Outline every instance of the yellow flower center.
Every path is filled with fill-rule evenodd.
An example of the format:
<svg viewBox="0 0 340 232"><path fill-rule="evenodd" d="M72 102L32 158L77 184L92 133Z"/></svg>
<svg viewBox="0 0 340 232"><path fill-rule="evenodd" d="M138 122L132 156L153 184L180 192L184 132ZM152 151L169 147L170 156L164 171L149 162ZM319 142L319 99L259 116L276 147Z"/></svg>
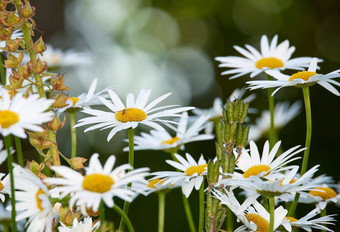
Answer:
<svg viewBox="0 0 340 232"><path fill-rule="evenodd" d="M296 218L292 217L285 217L285 220L289 220L291 224L292 223L298 221Z"/></svg>
<svg viewBox="0 0 340 232"><path fill-rule="evenodd" d="M116 113L115 116L116 120L117 120L124 123L129 122L137 122L145 120L147 118L147 114L142 110L137 108L126 108Z"/></svg>
<svg viewBox="0 0 340 232"><path fill-rule="evenodd" d="M325 201L325 200L333 198L337 196L337 194L332 188L326 187L317 187L319 188L315 188L315 190L312 190L308 193L314 196L318 196L322 198L323 201ZM318 191L318 190L322 190L323 191Z"/></svg>
<svg viewBox="0 0 340 232"><path fill-rule="evenodd" d="M37 204L37 208L41 211L43 211L42 202L42 201L39 197L39 195L43 194L46 195L44 191L41 189L39 189L36 193L35 195Z"/></svg>
<svg viewBox="0 0 340 232"><path fill-rule="evenodd" d="M86 190L93 192L102 193L106 192L110 190L112 185L114 184L114 180L108 175L100 174L90 174L85 176L83 181L82 183L82 187Z"/></svg>
<svg viewBox="0 0 340 232"><path fill-rule="evenodd" d="M19 115L17 113L7 110L0 110L0 124L1 128L8 128L19 121Z"/></svg>
<svg viewBox="0 0 340 232"><path fill-rule="evenodd" d="M273 57L266 57L257 61L255 65L256 65L256 68L260 69L264 68L268 68L272 69L279 68L284 66L284 64L280 59Z"/></svg>
<svg viewBox="0 0 340 232"><path fill-rule="evenodd" d="M172 145L179 140L181 139L178 137L174 137L168 140L165 140L160 143L160 145L165 144Z"/></svg>
<svg viewBox="0 0 340 232"><path fill-rule="evenodd" d="M245 178L249 178L251 176L255 176L263 172L267 172L271 170L271 168L267 165L254 165L244 172L243 177Z"/></svg>
<svg viewBox="0 0 340 232"><path fill-rule="evenodd" d="M161 184L164 183L165 179L156 178L158 179L154 179L149 181L147 186L148 188L152 188L156 189L155 185L157 184Z"/></svg>
<svg viewBox="0 0 340 232"><path fill-rule="evenodd" d="M250 222L252 222L251 221L257 225L257 227L256 231L259 232L268 232L269 230L269 225L268 221L261 216L257 214L253 213L247 213L249 214L245 214L246 219Z"/></svg>
<svg viewBox="0 0 340 232"><path fill-rule="evenodd" d="M4 187L4 186L1 182L0 180L0 191L2 191Z"/></svg>
<svg viewBox="0 0 340 232"><path fill-rule="evenodd" d="M202 175L200 174L204 172L206 167L207 167L207 164L201 164L203 165L192 166L186 169L185 172L188 176L190 176L194 174L194 173L198 173L198 175Z"/></svg>
<svg viewBox="0 0 340 232"><path fill-rule="evenodd" d="M79 100L79 98L77 97L69 97L70 98L67 98L73 102L73 106L75 106L75 105Z"/></svg>
<svg viewBox="0 0 340 232"><path fill-rule="evenodd" d="M317 75L317 73L315 72L303 71L299 71L301 72L294 73L294 74L290 76L289 81L293 81L295 79L303 79L304 81L308 81L310 77L315 76L313 75Z"/></svg>

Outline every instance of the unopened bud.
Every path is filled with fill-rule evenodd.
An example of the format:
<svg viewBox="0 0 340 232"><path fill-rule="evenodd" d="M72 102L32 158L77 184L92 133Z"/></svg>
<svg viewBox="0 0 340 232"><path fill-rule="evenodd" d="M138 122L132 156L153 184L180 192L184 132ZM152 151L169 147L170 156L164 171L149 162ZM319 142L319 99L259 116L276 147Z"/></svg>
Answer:
<svg viewBox="0 0 340 232"><path fill-rule="evenodd" d="M33 45L32 47L33 51L37 53L41 53L45 51L46 50L46 46L44 42L43 41L42 37L40 37Z"/></svg>
<svg viewBox="0 0 340 232"><path fill-rule="evenodd" d="M64 85L64 76L63 74L59 76L55 76L51 78L51 84L54 90L61 91L65 91L70 89L69 87L65 86Z"/></svg>
<svg viewBox="0 0 340 232"><path fill-rule="evenodd" d="M16 39L10 39L6 40L6 46L9 52L15 52L17 51L20 44L20 40L18 38Z"/></svg>
<svg viewBox="0 0 340 232"><path fill-rule="evenodd" d="M54 99L55 100L53 104L51 105L55 108L62 108L68 105L69 104L66 104L67 99L68 101L68 96L67 96L62 93L58 94Z"/></svg>
<svg viewBox="0 0 340 232"><path fill-rule="evenodd" d="M44 72L47 68L47 62L43 61L39 58L38 59L34 64L32 60L29 62L29 66L33 72L38 73L39 73L39 74Z"/></svg>
<svg viewBox="0 0 340 232"><path fill-rule="evenodd" d="M7 68L16 68L22 61L24 57L24 53L20 53L18 57L17 57L10 53L7 60L5 60L5 65L3 65Z"/></svg>
<svg viewBox="0 0 340 232"><path fill-rule="evenodd" d="M26 17L24 18L28 18L34 16L35 12L35 8L30 5L29 1L27 1L25 5L21 7L20 12L21 16Z"/></svg>
<svg viewBox="0 0 340 232"><path fill-rule="evenodd" d="M38 150L42 150L50 147L53 145L53 141L50 141L47 137L47 131L45 130L42 132L28 132L29 136L29 140L32 146L36 148Z"/></svg>
<svg viewBox="0 0 340 232"><path fill-rule="evenodd" d="M62 120L61 122L57 116L55 116L52 121L51 121L47 123L46 124L48 128L49 129L55 131L56 131L62 128L64 125L66 121L66 117L64 116L63 122Z"/></svg>
<svg viewBox="0 0 340 232"><path fill-rule="evenodd" d="M241 122L239 121L241 121L244 109L244 103L242 99L240 99L237 104L239 108L238 112L237 121Z"/></svg>
<svg viewBox="0 0 340 232"><path fill-rule="evenodd" d="M247 116L249 107L249 103L245 103L244 106L243 113L241 117L240 121L242 124L245 120Z"/></svg>
<svg viewBox="0 0 340 232"><path fill-rule="evenodd" d="M77 170L83 169L84 167L84 165L83 165L87 160L86 158L80 157L74 157L70 159L70 163L69 163L72 169Z"/></svg>
<svg viewBox="0 0 340 232"><path fill-rule="evenodd" d="M17 68L18 75L24 79L26 79L31 76L31 69L30 69L28 64L27 63L23 66L19 64Z"/></svg>
<svg viewBox="0 0 340 232"><path fill-rule="evenodd" d="M9 27L13 27L18 25L20 22L20 20L15 13L16 12L10 12L7 19L7 24Z"/></svg>
<svg viewBox="0 0 340 232"><path fill-rule="evenodd" d="M233 104L229 99L227 103L227 108L228 122L231 123L233 122L234 109L234 105Z"/></svg>
<svg viewBox="0 0 340 232"><path fill-rule="evenodd" d="M37 162L33 160L34 161L29 162L28 160L26 167L28 167L26 168L32 171L32 173L36 174L34 175L39 175L37 174L41 171L40 166Z"/></svg>
<svg viewBox="0 0 340 232"><path fill-rule="evenodd" d="M238 148L242 148L246 146L248 142L249 131L250 129L250 125L247 125L247 126L243 128L242 137L242 143L239 145L242 145Z"/></svg>

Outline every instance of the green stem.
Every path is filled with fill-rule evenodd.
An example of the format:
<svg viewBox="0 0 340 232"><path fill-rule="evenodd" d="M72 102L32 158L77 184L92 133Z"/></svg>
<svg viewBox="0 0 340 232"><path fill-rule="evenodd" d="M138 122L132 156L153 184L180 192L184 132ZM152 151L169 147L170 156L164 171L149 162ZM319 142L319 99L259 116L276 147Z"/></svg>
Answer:
<svg viewBox="0 0 340 232"><path fill-rule="evenodd" d="M189 202L188 200L183 193L181 193L182 197L182 199L186 215L189 226L191 232L196 232L196 228L194 223L191 211Z"/></svg>
<svg viewBox="0 0 340 232"><path fill-rule="evenodd" d="M204 195L205 197L204 190L205 189L204 178L203 180L201 186L199 190L199 227L198 232L203 232L204 222L204 198L205 200Z"/></svg>
<svg viewBox="0 0 340 232"><path fill-rule="evenodd" d="M99 208L99 216L101 224L103 225L105 220L105 207L104 202L105 201L101 200Z"/></svg>
<svg viewBox="0 0 340 232"><path fill-rule="evenodd" d="M158 194L159 205L158 212L158 232L164 232L164 228L165 210L165 195L166 195L165 191L159 191Z"/></svg>
<svg viewBox="0 0 340 232"><path fill-rule="evenodd" d="M274 226L274 215L275 207L274 196L270 196L269 199L270 216L269 232L273 232Z"/></svg>
<svg viewBox="0 0 340 232"><path fill-rule="evenodd" d="M262 196L263 205L266 210L268 211L269 210L269 206L267 197L266 196Z"/></svg>
<svg viewBox="0 0 340 232"><path fill-rule="evenodd" d="M7 152L7 158L8 168L10 176L11 194L11 203L12 209L11 213L12 221L11 219L12 227L12 231L15 232L17 231L16 217L15 200L15 188L14 184L13 165L13 158L11 152L11 139L12 141L11 135L9 135L4 137L5 145Z"/></svg>
<svg viewBox="0 0 340 232"><path fill-rule="evenodd" d="M325 209L321 211L320 217L322 217L327 216L327 212L326 207ZM327 227L327 224L323 224L323 226ZM321 232L326 232L326 230L321 230Z"/></svg>
<svg viewBox="0 0 340 232"><path fill-rule="evenodd" d="M77 147L77 139L76 128L74 128L75 124L75 110L70 110L69 113L70 125L71 135L72 147L71 154L71 158L72 158L76 157Z"/></svg>
<svg viewBox="0 0 340 232"><path fill-rule="evenodd" d="M213 121L215 130L216 138L216 139L218 143L218 144L222 144L222 139L220 129L220 120L218 119L219 120L215 120Z"/></svg>
<svg viewBox="0 0 340 232"><path fill-rule="evenodd" d="M17 155L18 163L21 167L24 167L23 156L22 149L21 140L20 138L15 136L16 151Z"/></svg>
<svg viewBox="0 0 340 232"><path fill-rule="evenodd" d="M3 232L10 232L9 228L9 224L5 223L2 224L3 228Z"/></svg>
<svg viewBox="0 0 340 232"><path fill-rule="evenodd" d="M274 90L273 88L269 88L267 89L268 95L268 99L270 115L270 123L269 140L270 147L271 149L274 145L276 141L275 129L274 116L274 111L275 105L274 100L274 96L272 96L272 94ZM273 80L273 78L271 76L267 75L267 79L269 80Z"/></svg>
<svg viewBox="0 0 340 232"><path fill-rule="evenodd" d="M135 231L129 218L128 217L121 208L116 205L114 205L113 209L119 214L126 224L128 229L130 232L134 232ZM118 231L124 231L120 229L119 229Z"/></svg>
<svg viewBox="0 0 340 232"><path fill-rule="evenodd" d="M129 163L133 168L134 164L134 132L133 128L129 128L128 130L129 148ZM129 202L125 201L124 204L123 210L124 214L128 215L129 207ZM125 223L122 217L120 223L119 227L119 231L123 231L125 226ZM128 187L129 189L131 186L131 184L129 184Z"/></svg>
<svg viewBox="0 0 340 232"><path fill-rule="evenodd" d="M6 71L3 65L4 62L3 61L2 53L0 53L0 68L1 82L4 87L6 84Z"/></svg>
<svg viewBox="0 0 340 232"><path fill-rule="evenodd" d="M227 209L227 225L226 225L227 227L227 231L229 232L233 232L234 230L234 215L232 211L228 208Z"/></svg>

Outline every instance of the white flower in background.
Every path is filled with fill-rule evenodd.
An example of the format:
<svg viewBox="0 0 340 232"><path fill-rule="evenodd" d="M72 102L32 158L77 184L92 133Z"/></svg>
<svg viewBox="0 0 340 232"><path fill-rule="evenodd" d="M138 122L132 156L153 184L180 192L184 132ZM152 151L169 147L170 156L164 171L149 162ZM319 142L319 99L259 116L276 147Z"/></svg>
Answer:
<svg viewBox="0 0 340 232"><path fill-rule="evenodd" d="M207 164L205 160L202 155L197 163L190 154L186 153L186 159L176 153L175 156L178 162L170 160L165 161L172 166L180 171L163 171L155 172L150 175L156 176L152 179L167 179L161 185L176 184L181 184L183 194L188 198L192 191L195 186L196 191L200 188L203 182L204 178L203 176L207 174Z"/></svg>
<svg viewBox="0 0 340 232"><path fill-rule="evenodd" d="M273 38L270 44L266 35L261 36L261 52L258 51L253 47L249 45L244 45L248 50L242 48L238 46L234 46L235 49L245 57L230 56L222 57L216 57L215 59L221 62L220 67L232 68L230 70L222 72L222 75L235 74L229 78L232 79L245 75L250 74L251 79L252 78L269 69L284 70L286 69L301 70L305 67L310 63L312 58L308 57L303 57L291 59L290 58L292 54L295 50L295 47L289 47L289 41L287 40L277 45L278 36L276 34Z"/></svg>
<svg viewBox="0 0 340 232"><path fill-rule="evenodd" d="M224 192L221 192L218 190L213 189L212 192L215 198L217 198L220 202L222 204L227 206L236 216L243 212L246 207L247 209L247 205L245 208L243 204L241 205L237 199L232 191L228 191L227 189L224 189Z"/></svg>
<svg viewBox="0 0 340 232"><path fill-rule="evenodd" d="M54 67L65 67L69 66L86 65L91 64L93 59L91 55L87 53L81 52L77 52L70 50L63 52L61 49L55 48L48 44L46 44L46 51L44 51L43 56L39 54L39 58L43 61L47 62L49 68Z"/></svg>
<svg viewBox="0 0 340 232"><path fill-rule="evenodd" d="M317 208L318 208L321 210L325 209L327 205L327 204L331 202L336 203L340 201L340 194L337 193L334 189L330 187L325 184L321 185L323 186L317 187L315 188L310 191L309 192L307 196L307 201L305 202L312 203L316 203ZM301 199L302 202L305 199ZM300 198L299 201L300 203Z"/></svg>
<svg viewBox="0 0 340 232"><path fill-rule="evenodd" d="M317 83L335 95L340 96L339 91L332 85L340 86L340 83L332 79L340 77L340 69L327 74L320 74L316 73L318 59L314 58L310 63L308 71L302 71L295 73L291 76L283 74L276 70L270 70L266 71L267 74L274 77L277 80L269 80L251 81L245 82L250 85L251 90L257 89L276 88L272 95L273 95L279 90L284 87L292 86L297 87L309 86Z"/></svg>
<svg viewBox="0 0 340 232"><path fill-rule="evenodd" d="M21 30L15 30L12 34L10 39L14 40L18 38L23 38L23 34ZM6 48L6 40L2 40L4 41L0 41L0 47L4 48L5 46Z"/></svg>
<svg viewBox="0 0 340 232"><path fill-rule="evenodd" d="M142 194L146 196L154 192L163 191L168 191L170 190L181 186L181 183L178 182L174 184L171 184L169 183L165 185L163 184L166 180L166 178L161 179L159 178L156 179L152 178L148 180L146 180L143 182L133 183L131 187L132 190Z"/></svg>
<svg viewBox="0 0 340 232"><path fill-rule="evenodd" d="M282 176L280 172L284 170L291 169L293 166L285 166L295 160L301 158L299 157L291 158L296 154L304 150L304 148L297 150L300 146L300 145L293 147L276 157L281 141L277 142L271 150L270 150L268 141L265 142L261 157L256 144L252 141L250 141L250 155L246 149L242 149L242 153L238 156L237 152L235 152L237 162L236 163L237 169L241 170L242 174L236 171L233 175L233 178L241 178L239 179L248 178L251 176L255 176L262 177L267 179L271 179L276 178Z"/></svg>
<svg viewBox="0 0 340 232"><path fill-rule="evenodd" d="M151 91L142 89L137 97L136 102L133 94L127 94L126 104L125 106L113 90L108 90L111 101L105 99L101 97L98 97L101 102L113 112L109 112L92 109L85 109L81 111L92 116L80 119L76 127L92 124L96 124L86 129L85 132L99 128L104 129L113 128L110 132L107 139L108 141L119 131L131 128L136 128L139 124L143 124L158 130L165 130L158 123L169 125L169 123L176 124L175 122L164 119L162 118L175 117L181 117L179 113L193 109L193 107L182 107L174 108L174 105L164 106L153 108L159 103L170 95L171 93L164 94L147 105L146 104L149 98Z"/></svg>
<svg viewBox="0 0 340 232"><path fill-rule="evenodd" d="M5 200L5 195L3 194L7 194L6 195L11 193L10 177L9 174L0 173L0 199L3 203Z"/></svg>
<svg viewBox="0 0 340 232"><path fill-rule="evenodd" d="M7 158L7 150L5 149L3 150L4 147L3 142L4 141L0 140L0 166ZM1 192L1 188L0 190Z"/></svg>
<svg viewBox="0 0 340 232"><path fill-rule="evenodd" d="M289 102L278 102L275 106L274 112L275 124L274 126L276 130L280 130L282 128L286 125L300 113L301 107L301 102L297 101L293 105L289 106ZM248 138L250 140L256 141L265 135L269 133L270 129L270 111L268 110L264 110L261 115L261 117L256 119L256 123L255 125L251 125Z"/></svg>
<svg viewBox="0 0 340 232"><path fill-rule="evenodd" d="M260 203L256 202L252 205L254 206L247 209L247 212L236 216L243 222L244 225L236 229L235 232L248 231L250 230L255 232L267 232L269 229L270 214L269 213ZM280 206L274 210L274 231L283 223L288 211L281 206Z"/></svg>
<svg viewBox="0 0 340 232"><path fill-rule="evenodd" d="M26 138L25 129L32 131L43 131L43 129L40 125L53 119L53 112L45 112L51 105L54 100L51 100L40 98L39 95L31 95L25 99L21 93L17 93L12 99L9 93L5 91L1 91L0 102L0 133L4 136L11 134L21 138Z"/></svg>
<svg viewBox="0 0 340 232"><path fill-rule="evenodd" d="M196 119L188 126L189 122L189 118L187 112L182 113L176 132L177 130L176 136L173 136L165 130L163 131L151 130L150 134L146 133L141 133L141 136L135 136L134 139L135 146L135 150L167 150L171 149L184 148L184 144L196 141L209 140L214 138L214 135L210 134L199 134L200 131L206 127L209 116L202 116ZM128 150L128 147L123 150Z"/></svg>
<svg viewBox="0 0 340 232"><path fill-rule="evenodd" d="M85 168L86 172L85 176L84 176L70 168L65 166L54 166L50 168L62 177L60 178L48 178L44 180L49 184L59 185L50 190L51 193L61 193L60 197L63 198L71 193L71 198L69 202L70 209L75 205L80 207L83 213L86 214L86 208L90 208L94 211L98 211L101 200L111 209L114 205L113 197L118 197L126 201L131 202L136 193L127 188L127 184L135 182L144 181L144 177L148 174L148 168L141 168L130 171L132 168L129 164L125 164L113 169L116 158L112 155L108 158L104 166L102 166L98 158L100 156L96 153L91 156L89 163L89 167Z"/></svg>
<svg viewBox="0 0 340 232"><path fill-rule="evenodd" d="M62 108L58 110L58 114L59 114L71 108L74 109L79 109L92 106L93 105L100 105L102 104L98 99L99 96L106 97L108 97L103 94L108 90L106 89L105 89L95 94L95 90L97 85L97 79L94 79L91 84L89 89L87 93L83 93L81 94L77 97L69 97L67 101L66 102L67 106Z"/></svg>
<svg viewBox="0 0 340 232"><path fill-rule="evenodd" d="M286 217L284 222L282 224L287 231L292 231L292 228L300 228L310 232L314 229L318 230L329 231L334 231L324 226L327 225L333 225L336 220L333 217L336 215L330 215L319 217L320 209L316 208L310 212L305 216L299 219L297 219L293 217ZM312 219L312 218L316 216L318 216L318 218Z"/></svg>
<svg viewBox="0 0 340 232"><path fill-rule="evenodd" d="M91 217L85 217L83 220L83 221L78 222L77 218L74 218L72 228L69 228L62 223L60 224L63 225L58 227L59 232L93 232L97 230L100 226L100 221L97 221L97 222L93 224L92 219Z"/></svg>
<svg viewBox="0 0 340 232"><path fill-rule="evenodd" d="M57 210L54 210L52 205L49 199L49 193L47 188L39 179L39 178L32 173L16 165L15 169L19 170L14 173L15 177L15 186L16 190L15 194L16 200L16 210L17 212L16 221L20 221L26 218L28 219L26 226L27 227L26 232L37 232L52 231L52 223L54 219L58 217ZM11 205L7 208L11 210Z"/></svg>

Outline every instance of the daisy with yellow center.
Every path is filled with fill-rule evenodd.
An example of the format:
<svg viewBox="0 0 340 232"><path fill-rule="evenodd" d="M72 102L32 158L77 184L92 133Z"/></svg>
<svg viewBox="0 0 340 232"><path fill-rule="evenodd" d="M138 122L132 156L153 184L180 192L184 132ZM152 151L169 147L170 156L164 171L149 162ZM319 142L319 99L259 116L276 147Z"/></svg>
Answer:
<svg viewBox="0 0 340 232"><path fill-rule="evenodd" d="M156 99L147 105L151 90L146 90L142 89L136 99L131 93L127 95L126 104L124 105L116 93L111 90L107 90L111 99L107 100L101 97L97 98L112 112L90 109L85 109L81 111L92 116L80 119L76 127L93 124L96 124L84 130L85 132L96 129L105 129L112 128L107 139L109 142L113 136L119 131L130 128L134 129L140 124L146 125L159 131L164 131L164 128L158 124L161 123L167 125L176 123L163 118L176 117L180 117L181 113L194 108L192 107L182 107L176 108L173 106L168 106L154 107L170 95L171 93L166 94Z"/></svg>
<svg viewBox="0 0 340 232"><path fill-rule="evenodd" d="M165 150L167 151L171 149L177 150L178 149L184 149L183 145L191 142L207 140L213 139L215 135L209 134L200 134L200 130L201 131L208 126L208 122L209 116L202 116L192 121L191 120L185 111L181 116L176 131L177 131L175 136L173 136L168 132L164 130L164 131L151 130L149 134L145 133L141 133L141 136L135 136L134 140L135 144L135 150ZM123 150L128 150L128 147Z"/></svg>
<svg viewBox="0 0 340 232"><path fill-rule="evenodd" d="M113 169L115 161L115 156L110 156L107 160L104 166L102 166L98 158L99 154L93 154L90 159L89 163L89 167L85 168L86 172L84 176L70 168L65 166L53 166L52 169L62 177L60 178L48 178L44 180L49 184L55 184L59 186L50 190L51 193L60 193L62 198L63 198L71 193L71 198L69 202L70 208L74 206L79 206L84 213L87 208L96 211L99 209L99 203L103 200L106 205L111 208L114 206L113 197L118 197L126 201L132 202L137 193L127 188L128 183L143 182L148 170L147 168L141 168L130 171L132 168L129 164L125 164Z"/></svg>
<svg viewBox="0 0 340 232"><path fill-rule="evenodd" d="M5 90L1 91L0 106L0 133L4 136L11 134L21 138L26 138L25 129L32 131L40 132L44 130L42 128L40 125L53 119L53 112L45 112L51 105L54 100L49 100L40 98L39 95L31 95L25 99L21 93L17 93L12 99L9 93Z"/></svg>
<svg viewBox="0 0 340 232"><path fill-rule="evenodd" d="M279 90L284 87L292 86L297 87L302 87L314 85L316 83L320 85L335 95L340 96L339 91L333 86L339 86L340 83L333 79L340 77L340 69L327 74L318 74L316 71L318 67L317 66L318 58L313 58L310 63L307 71L301 71L293 74L289 76L281 73L277 70L270 70L266 71L267 74L275 78L277 80L249 81L246 83L250 85L250 90L258 89L263 88L261 89L270 88L277 88L273 93L273 95Z"/></svg>
<svg viewBox="0 0 340 232"><path fill-rule="evenodd" d="M61 225L58 229L59 232L94 232L98 230L100 226L100 221L98 221L94 223L92 222L92 218L90 217L85 217L83 220L83 221L78 222L78 220L76 217L73 221L72 228L70 228L66 226L62 223L60 223Z"/></svg>
<svg viewBox="0 0 340 232"><path fill-rule="evenodd" d="M287 69L300 70L308 66L312 58L307 57L303 57L291 59L290 58L292 54L295 50L295 46L289 47L289 41L287 40L277 45L278 40L278 36L276 34L270 43L269 42L267 36L263 35L261 38L261 51L259 51L252 46L248 45L245 45L246 49L242 48L238 46L234 46L235 49L245 57L230 56L222 57L216 57L215 59L221 62L220 67L230 68L232 69L222 72L222 75L227 75L231 74L233 75L229 78L232 79L245 75L250 74L251 79L252 78L258 75L266 70L283 70Z"/></svg>
<svg viewBox="0 0 340 232"><path fill-rule="evenodd" d="M326 208L327 204L331 202L336 203L340 201L340 194L338 194L335 190L324 184L324 185L316 187L310 191L309 192L307 198L308 199L307 202L312 203L316 203L318 208L322 210ZM302 201L304 200L303 198Z"/></svg>
<svg viewBox="0 0 340 232"><path fill-rule="evenodd" d="M163 171L152 173L155 177L152 179L167 179L161 184L165 186L171 184L177 185L181 185L183 194L188 198L192 191L195 186L195 190L199 190L203 182L206 172L207 164L205 160L202 155L197 163L190 154L186 153L186 159L176 153L175 156L178 162L170 160L165 161L179 171Z"/></svg>

